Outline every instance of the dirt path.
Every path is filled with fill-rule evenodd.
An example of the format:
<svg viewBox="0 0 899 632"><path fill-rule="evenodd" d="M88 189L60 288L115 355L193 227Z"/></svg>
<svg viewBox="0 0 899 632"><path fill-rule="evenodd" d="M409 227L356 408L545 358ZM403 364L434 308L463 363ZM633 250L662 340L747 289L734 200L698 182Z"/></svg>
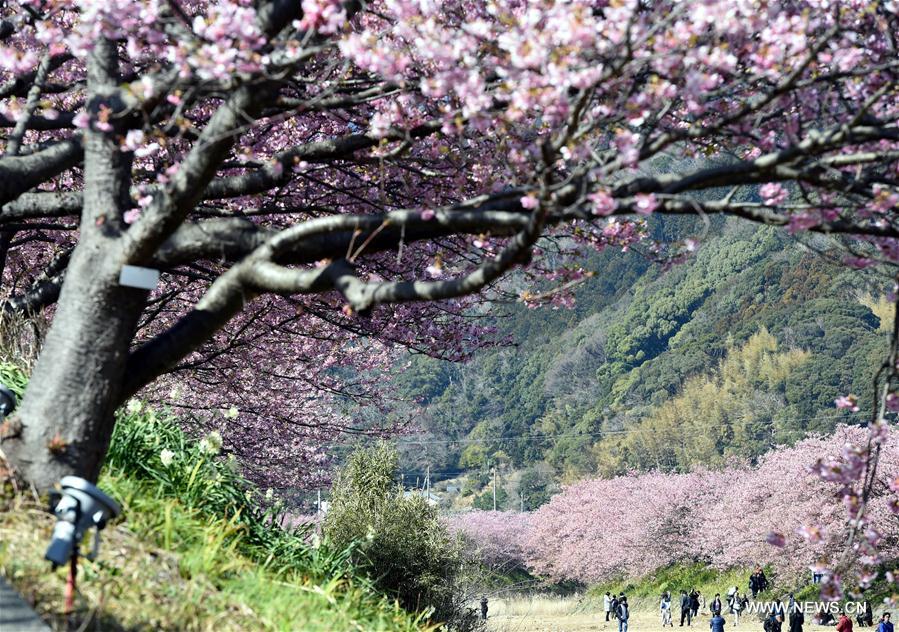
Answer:
<svg viewBox="0 0 899 632"><path fill-rule="evenodd" d="M603 613L592 608L588 611L574 599L558 599L539 597L534 599L494 600L491 605L488 627L489 632L585 632L590 631L617 632L617 623L605 622ZM632 610L628 632L663 632L657 612L644 610ZM739 625L734 626L731 616L725 614L725 632L762 632L762 623L756 619L741 618ZM674 628L666 627L665 632L709 631L709 616L701 614L690 627L680 628L676 619ZM805 624L804 632L832 632L832 627Z"/></svg>

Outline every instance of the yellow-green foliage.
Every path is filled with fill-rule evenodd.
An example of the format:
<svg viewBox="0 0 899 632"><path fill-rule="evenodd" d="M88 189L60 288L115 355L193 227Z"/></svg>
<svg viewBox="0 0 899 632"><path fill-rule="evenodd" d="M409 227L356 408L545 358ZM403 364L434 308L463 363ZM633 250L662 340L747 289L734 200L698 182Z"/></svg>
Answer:
<svg viewBox="0 0 899 632"><path fill-rule="evenodd" d="M869 308L874 315L879 319L880 323L879 329L883 332L891 332L893 328L895 313L895 303L890 301L886 295L874 296L869 293L865 293L858 296L859 303Z"/></svg>
<svg viewBox="0 0 899 632"><path fill-rule="evenodd" d="M806 360L810 354L801 350L780 350L776 339L765 329L752 336L741 348L729 348L728 354L717 368L708 373L688 379L679 394L664 404L653 408L648 416L622 436L606 439L597 445L596 456L600 471L606 474L619 472L628 467L656 468L664 470L686 468L695 464L718 466L735 454L749 455L758 447L760 438L772 428L771 420L782 406L780 394L791 371Z"/></svg>
<svg viewBox="0 0 899 632"><path fill-rule="evenodd" d="M358 569L369 574L376 585L387 593L396 596L400 603L410 610L423 611L431 609L436 620L448 621L459 613L454 611L454 585L462 559L459 546L440 521L438 513L420 494L405 496L402 488L397 484L398 456L396 449L384 441L368 447L359 447L350 455L341 469L332 488L330 508L322 526L324 536L339 548L357 543L353 557Z"/></svg>

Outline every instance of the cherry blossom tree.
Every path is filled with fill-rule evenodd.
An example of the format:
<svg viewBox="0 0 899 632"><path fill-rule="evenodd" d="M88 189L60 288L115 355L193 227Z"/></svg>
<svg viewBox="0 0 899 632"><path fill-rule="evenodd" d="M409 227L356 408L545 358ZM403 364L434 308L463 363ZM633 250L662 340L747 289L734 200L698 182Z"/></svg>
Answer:
<svg viewBox="0 0 899 632"><path fill-rule="evenodd" d="M589 480L572 485L536 512L532 520L533 528L527 539L528 561L538 573L557 579L573 579L585 582L595 582L618 577L641 577L671 564L696 562L700 555L699 539L704 527L696 515L701 506L710 501L709 492L728 478L726 473L663 474L654 472L604 479Z"/></svg>
<svg viewBox="0 0 899 632"><path fill-rule="evenodd" d="M804 439L793 447L774 449L753 466L743 465L717 471L697 471L683 474L655 472L584 481L571 485L536 512L513 517L501 512L473 512L455 517L450 524L467 537L489 562L522 560L535 573L554 580L575 580L587 583L650 576L655 570L677 563L705 563L721 569L772 565L779 585L785 588L810 579L810 568L833 569L845 552L853 552L851 570L870 584L875 576L864 574L881 562L899 559L896 480L899 475L899 431L894 427L883 431L883 460L868 500L869 519L861 535L862 546L848 538L851 526L846 522L842 480L824 480L818 473L819 463L843 459L865 441L865 428L840 426L833 436Z"/></svg>
<svg viewBox="0 0 899 632"><path fill-rule="evenodd" d="M469 546L469 554L492 568L508 571L512 569L525 567L529 552L526 547L527 538L531 527L529 513L508 511L487 511L475 510L450 516L446 521L449 529L462 535Z"/></svg>
<svg viewBox="0 0 899 632"><path fill-rule="evenodd" d="M281 463L316 461L300 449L339 430L359 430L332 401L313 400L322 389L375 398L384 345L398 343L456 358L477 342L477 329L457 329L475 292L488 300L503 290L498 281L516 266L531 272L531 282L518 298L531 304L569 301L565 290L588 276L578 255L586 248L630 247L645 237L643 216L724 213L830 237L856 266L898 261L897 3L890 1L758 0L571 0L567 2L380 0L371 3L330 0L228 0L170 1L27 0L3 4L0 20L0 124L7 134L0 166L0 249L7 295L3 311L51 312L52 322L19 413L2 428L2 450L22 475L43 489L68 472L97 476L119 406L135 394L171 386L163 376L179 375L191 384L185 405L227 411L244 406L253 420L244 435L256 450L273 449ZM119 284L125 265L159 269L163 279L153 292ZM660 258L676 259L696 246L694 240L646 248ZM371 368L358 389L338 377L350 366ZM287 406L278 391L296 395Z"/></svg>
<svg viewBox="0 0 899 632"><path fill-rule="evenodd" d="M712 505L703 512L701 519L705 525L702 543L706 555L719 567L752 565L760 560L773 559L775 568L790 581L806 577L812 566L819 567L829 580L840 559L850 552L851 566L842 570L855 572L863 589L876 578L871 569L884 561L899 559L899 523L895 504L899 498L891 488L899 472L899 431L894 427L880 429L884 454L868 500L867 515L871 518L859 533L861 544L849 535L855 525L846 521L845 479L820 476L821 464L836 463L851 456L857 468L865 468L856 446L864 445L868 434L863 428L842 426L831 437L806 439L793 447L775 450L764 457L753 471L732 477ZM827 596L841 598L842 594L831 593Z"/></svg>

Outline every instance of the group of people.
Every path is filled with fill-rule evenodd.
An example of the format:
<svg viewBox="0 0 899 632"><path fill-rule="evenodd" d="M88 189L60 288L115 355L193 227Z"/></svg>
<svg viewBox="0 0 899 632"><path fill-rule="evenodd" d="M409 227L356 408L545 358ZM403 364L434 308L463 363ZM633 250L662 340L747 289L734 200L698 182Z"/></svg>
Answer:
<svg viewBox="0 0 899 632"><path fill-rule="evenodd" d="M605 620L609 622L610 616L618 621L619 632L627 632L630 613L627 598L623 592L616 596L611 595L608 590L604 596L604 602Z"/></svg>
<svg viewBox="0 0 899 632"><path fill-rule="evenodd" d="M739 620L740 613L748 606L748 598L738 593L735 587L728 592L726 600L722 600L720 593L716 593L710 605L706 602L700 590L693 589L688 594L686 590L681 591L680 602L680 626L692 626L692 622L702 611L703 615L709 611L713 616L722 614L725 604L729 612L734 618L736 624ZM661 596L659 607L662 627L673 627L671 596L670 592L665 591ZM708 604L710 609L705 610Z"/></svg>
<svg viewBox="0 0 899 632"><path fill-rule="evenodd" d="M717 592L711 602L707 604L701 592L695 588L688 592L682 589L680 597L680 626L692 626L692 621L702 612L711 614L710 625L711 632L724 632L725 621L723 614L725 606L735 626L739 624L740 615L749 608L750 598L733 586L728 591L724 601ZM786 603L776 599L764 620L764 632L783 632L783 624L787 623L789 632L803 632L805 617L802 606L796 602L793 593L789 593ZM604 597L605 621L618 620L618 632L627 632L630 613L627 598L623 593L616 596L607 591ZM749 589L753 599L771 586L762 568L757 567L749 579ZM666 591L660 596L659 609L662 627L674 627L671 593ZM836 625L836 632L853 632L852 620L844 612L836 623L833 615L825 612L816 622L823 625ZM870 603L866 601L864 609L855 616L859 626L873 626L873 611ZM878 622L876 632L895 632L889 613L884 613Z"/></svg>
<svg viewBox="0 0 899 632"><path fill-rule="evenodd" d="M769 586L769 582L762 568L760 567L756 567L749 580L749 588L754 600L758 594L765 591Z"/></svg>

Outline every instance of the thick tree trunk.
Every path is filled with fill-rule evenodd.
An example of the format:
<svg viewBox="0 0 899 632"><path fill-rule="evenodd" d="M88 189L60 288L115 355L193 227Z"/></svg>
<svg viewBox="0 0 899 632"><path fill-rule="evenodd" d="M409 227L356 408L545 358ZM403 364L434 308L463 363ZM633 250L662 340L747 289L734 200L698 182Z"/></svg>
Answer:
<svg viewBox="0 0 899 632"><path fill-rule="evenodd" d="M138 317L145 301L146 292L118 286L118 275L122 263L107 248L83 241L75 251L60 298L58 309L34 370L21 407L2 444L3 450L20 475L41 490L49 488L64 475L73 473L95 481L113 429L115 409L120 405L120 394L126 360Z"/></svg>
<svg viewBox="0 0 899 632"><path fill-rule="evenodd" d="M32 374L20 410L7 423L0 435L3 450L17 473L41 490L46 490L62 476L73 473L96 481L114 427L114 412L120 404L125 367L137 321L148 297L146 291L119 286L118 277L125 260L122 244L123 214L132 204L129 193L131 154L119 150L116 133L87 129L84 135L84 192L79 241L69 264L53 321ZM117 65L115 46L102 38L93 50L88 65L89 100L87 109L95 115L106 107L119 112L123 106L116 101Z"/></svg>

